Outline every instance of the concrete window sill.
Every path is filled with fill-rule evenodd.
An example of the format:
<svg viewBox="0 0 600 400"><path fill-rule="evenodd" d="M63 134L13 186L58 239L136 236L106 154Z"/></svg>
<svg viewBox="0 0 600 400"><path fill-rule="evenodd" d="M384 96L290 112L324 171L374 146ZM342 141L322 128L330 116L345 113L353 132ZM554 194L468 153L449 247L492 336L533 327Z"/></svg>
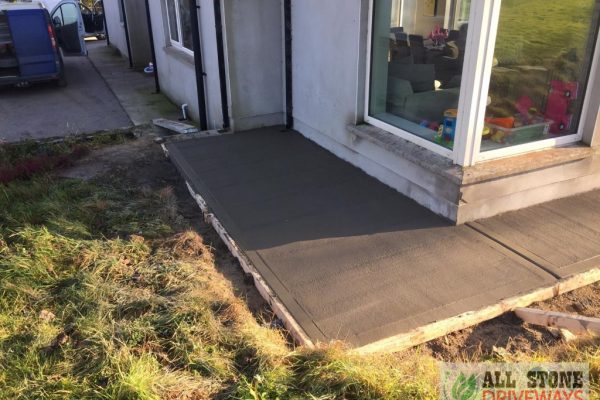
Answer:
<svg viewBox="0 0 600 400"><path fill-rule="evenodd" d="M184 51L173 46L166 46L165 45L164 50L167 55L171 56L176 59L189 65L194 66L194 56Z"/></svg>
<svg viewBox="0 0 600 400"><path fill-rule="evenodd" d="M578 143L563 147L552 148L505 158L483 162L471 167L463 167L453 164L452 160L444 157L386 131L368 124L362 124L356 125L352 124L348 126L349 132L360 140L365 140L386 149L394 154L422 167L459 185L467 185L504 178L553 167L596 156L600 153L600 148L591 148L585 145Z"/></svg>
<svg viewBox="0 0 600 400"><path fill-rule="evenodd" d="M368 124L361 124L357 125L351 124L347 128L350 133L356 137L353 139L365 140L385 149L395 155L405 159L435 174L447 179L456 184L460 185L462 182L462 168L453 164L452 160L442 156L384 130Z"/></svg>
<svg viewBox="0 0 600 400"><path fill-rule="evenodd" d="M527 173L577 161L592 157L598 153L598 150L579 143L575 143L567 146L552 148L484 162L463 169L463 184L465 185L502 178Z"/></svg>

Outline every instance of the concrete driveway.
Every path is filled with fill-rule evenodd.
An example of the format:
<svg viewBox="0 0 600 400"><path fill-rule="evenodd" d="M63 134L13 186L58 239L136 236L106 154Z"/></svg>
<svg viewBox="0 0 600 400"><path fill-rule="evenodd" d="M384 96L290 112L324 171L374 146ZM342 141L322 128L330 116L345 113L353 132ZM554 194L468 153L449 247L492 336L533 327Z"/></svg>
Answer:
<svg viewBox="0 0 600 400"><path fill-rule="evenodd" d="M12 142L27 139L38 139L126 127L131 126L132 122L115 96L87 57L65 57L65 64L68 87L60 88L52 83L40 83L27 88L0 87L0 140Z"/></svg>

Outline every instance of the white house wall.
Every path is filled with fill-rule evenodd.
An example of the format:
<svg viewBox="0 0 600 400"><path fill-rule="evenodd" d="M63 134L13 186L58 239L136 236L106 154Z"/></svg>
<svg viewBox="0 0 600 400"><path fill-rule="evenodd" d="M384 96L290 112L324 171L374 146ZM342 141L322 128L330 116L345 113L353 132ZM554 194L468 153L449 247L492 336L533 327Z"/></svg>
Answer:
<svg viewBox="0 0 600 400"><path fill-rule="evenodd" d="M224 4L229 80L231 103L232 126L236 131L280 124L284 122L284 105L282 97L284 81L282 42L282 0L224 0Z"/></svg>
<svg viewBox="0 0 600 400"><path fill-rule="evenodd" d="M128 54L127 49L125 31L123 23L120 22L120 4L119 0L104 0L104 7L106 19L106 23L111 46L115 47L126 58Z"/></svg>
<svg viewBox="0 0 600 400"><path fill-rule="evenodd" d="M456 218L457 207L452 193L441 196L438 192L445 187L445 183L440 184L438 177L425 169L398 156L381 145L357 137L348 127L363 121L364 115L369 0L298 0L292 2L293 74L293 105L294 127L301 133L330 151L435 212L452 219Z"/></svg>
<svg viewBox="0 0 600 400"><path fill-rule="evenodd" d="M130 41L133 65L137 68L142 68L148 65L151 60L151 56L150 43L147 22L147 18L145 10L145 0L125 0L125 5ZM127 50L125 49L125 55Z"/></svg>
<svg viewBox="0 0 600 400"><path fill-rule="evenodd" d="M168 24L166 16L165 4L163 0L150 0L150 7L155 45L156 59L161 91L171 99L176 105L188 104L190 115L195 121L199 121L199 111L195 72L194 59L192 55L170 45L168 33ZM216 37L213 2L209 0L200 0L198 4L200 5L199 20L204 65L208 129L219 129L223 126L216 46Z"/></svg>
<svg viewBox="0 0 600 400"><path fill-rule="evenodd" d="M220 129L223 125L223 121L220 84L215 19L214 8L214 4L212 0L199 0L200 9L199 16L200 31L205 77L206 102L208 123L210 129Z"/></svg>
<svg viewBox="0 0 600 400"><path fill-rule="evenodd" d="M143 68L151 61L150 52L150 48L144 0L125 0L125 4L127 20L129 29L132 58L133 65L138 68ZM119 0L104 0L104 5L106 17L106 21L111 45L118 50L124 57L128 57L128 51L124 23L121 23L120 18L121 13L120 9L121 5Z"/></svg>

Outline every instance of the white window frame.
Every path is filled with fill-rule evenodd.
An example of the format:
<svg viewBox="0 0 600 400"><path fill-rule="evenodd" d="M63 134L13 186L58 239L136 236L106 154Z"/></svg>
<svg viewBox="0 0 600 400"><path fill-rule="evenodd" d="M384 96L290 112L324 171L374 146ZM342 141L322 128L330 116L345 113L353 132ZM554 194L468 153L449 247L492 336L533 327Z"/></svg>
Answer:
<svg viewBox="0 0 600 400"><path fill-rule="evenodd" d="M420 137L417 135L405 130L392 125L370 116L370 98L371 86L372 54L373 24L374 0L369 0L368 22L367 53L365 97L364 121L370 124L393 134L401 138L419 145L433 152L448 158L452 158L453 150L449 149Z"/></svg>
<svg viewBox="0 0 600 400"><path fill-rule="evenodd" d="M582 141L585 130L598 125L599 121L589 122L591 116L598 114L598 110L592 110L590 100L592 93L598 91L600 68L600 36L596 42L595 51L585 95L577 133L549 139L482 152L481 147L481 134L483 130L497 34L502 0L472 1L469 20L469 27L459 99L457 124L453 151L435 143L422 138L412 133L379 120L369 115L371 83L373 24L374 0L369 0L367 51L364 121L370 124L445 157L452 159L454 163L463 166L472 166L476 163L569 144ZM481 32L475 36L473 32Z"/></svg>
<svg viewBox="0 0 600 400"><path fill-rule="evenodd" d="M175 18L177 26L177 30L179 41L173 40L171 36L169 8L165 0L165 8L167 15L167 33L170 45L190 55L194 55L193 50L186 48L183 44L183 34L181 26L180 11L179 5L181 1L187 1L185 0L173 0L175 7ZM192 9L191 12L195 12Z"/></svg>

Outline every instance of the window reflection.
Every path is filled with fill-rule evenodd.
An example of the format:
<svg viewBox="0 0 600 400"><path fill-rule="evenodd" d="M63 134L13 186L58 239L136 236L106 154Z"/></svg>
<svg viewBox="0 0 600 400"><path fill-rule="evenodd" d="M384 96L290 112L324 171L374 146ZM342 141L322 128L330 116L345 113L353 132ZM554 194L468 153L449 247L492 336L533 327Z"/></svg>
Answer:
<svg viewBox="0 0 600 400"><path fill-rule="evenodd" d="M497 36L486 117L486 129L483 133L482 151L491 150L576 133L578 129L589 72L597 35L600 0L543 0L503 0Z"/></svg>

